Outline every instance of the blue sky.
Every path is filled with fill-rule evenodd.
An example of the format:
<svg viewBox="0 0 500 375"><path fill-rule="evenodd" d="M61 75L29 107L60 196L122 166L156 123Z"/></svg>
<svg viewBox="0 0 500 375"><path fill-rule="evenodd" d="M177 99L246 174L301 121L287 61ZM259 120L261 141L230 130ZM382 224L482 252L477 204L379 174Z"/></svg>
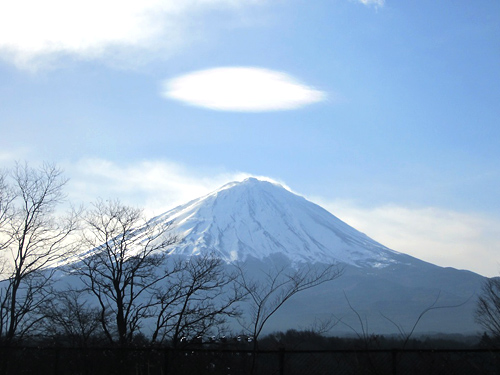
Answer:
<svg viewBox="0 0 500 375"><path fill-rule="evenodd" d="M326 208L345 221L389 247L444 266L469 269L490 276L500 273L500 105L500 2L494 1L288 0L197 0L97 1L21 0L0 3L0 166L9 167L17 160L56 162L71 180L67 188L70 200L88 202L100 197L118 197L127 203L143 206L148 213L157 213L216 188L229 181L251 175L264 176L280 182Z"/></svg>

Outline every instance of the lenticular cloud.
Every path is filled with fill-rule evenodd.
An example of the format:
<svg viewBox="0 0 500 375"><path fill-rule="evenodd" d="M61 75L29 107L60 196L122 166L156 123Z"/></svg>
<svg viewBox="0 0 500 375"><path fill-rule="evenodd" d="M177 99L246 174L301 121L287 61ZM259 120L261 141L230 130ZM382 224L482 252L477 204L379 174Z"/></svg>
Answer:
<svg viewBox="0 0 500 375"><path fill-rule="evenodd" d="M215 110L228 111L239 111L252 112L296 109L325 99L325 93L303 84L287 74L260 68L250 67L223 67L190 73L164 82L163 93L164 97L181 101L188 104Z"/></svg>

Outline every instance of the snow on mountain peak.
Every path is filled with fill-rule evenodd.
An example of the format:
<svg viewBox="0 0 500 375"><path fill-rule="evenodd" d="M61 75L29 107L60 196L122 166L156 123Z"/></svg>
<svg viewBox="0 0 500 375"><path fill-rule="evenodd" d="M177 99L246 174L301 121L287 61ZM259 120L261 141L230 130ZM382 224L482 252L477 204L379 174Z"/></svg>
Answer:
<svg viewBox="0 0 500 375"><path fill-rule="evenodd" d="M154 219L173 221L173 231L184 239L171 252L189 255L207 251L215 252L228 261L244 260L249 256L261 259L279 252L294 262L315 262L328 263L339 262L358 266L383 267L397 262L400 254L387 248L354 229L319 206L293 193L278 183L251 177L239 182L232 182L207 195L177 207Z"/></svg>

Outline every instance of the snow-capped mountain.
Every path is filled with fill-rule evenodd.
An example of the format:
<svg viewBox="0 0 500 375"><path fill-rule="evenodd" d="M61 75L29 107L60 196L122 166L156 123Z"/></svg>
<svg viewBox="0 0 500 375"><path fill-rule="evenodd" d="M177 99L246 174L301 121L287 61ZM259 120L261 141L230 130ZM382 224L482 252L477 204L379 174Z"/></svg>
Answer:
<svg viewBox="0 0 500 375"><path fill-rule="evenodd" d="M395 251L391 250L351 227L321 207L295 194L278 184L253 178L249 178L241 182L232 182L209 194L178 207L154 219L173 221L173 230L183 239L173 252L189 255L207 251L215 252L228 261L245 261L249 256L262 259L277 253L284 255L293 262L324 263L334 263L338 262L355 266L372 267L385 267L392 264L406 262L410 259Z"/></svg>
<svg viewBox="0 0 500 375"><path fill-rule="evenodd" d="M170 253L189 255L195 255L207 251L217 253L229 263L234 261L245 262L255 275L278 257L292 265L323 263L337 263L344 271L343 275L334 281L302 293L284 306L270 322L268 327L271 331L291 328L303 328L314 319L334 315L344 322L336 327L339 331L349 331L360 323L352 308L371 326L362 328L379 333L397 333L402 326L407 330L411 329L419 315L431 306L440 308L431 311L419 321L417 331L424 332L473 332L479 329L474 320L475 299L485 278L472 272L440 267L390 249L351 227L324 209L278 184L253 178L249 178L241 182L230 183L207 195L177 207L151 220L154 221L173 221L172 230L183 240L174 246ZM392 323L397 322L399 329ZM298 322L306 325L301 327Z"/></svg>

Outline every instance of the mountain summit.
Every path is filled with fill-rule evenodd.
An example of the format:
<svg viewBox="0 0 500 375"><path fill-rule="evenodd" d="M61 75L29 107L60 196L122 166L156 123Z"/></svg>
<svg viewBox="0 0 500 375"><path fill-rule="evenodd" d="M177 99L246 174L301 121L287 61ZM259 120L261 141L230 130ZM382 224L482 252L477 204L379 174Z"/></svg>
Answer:
<svg viewBox="0 0 500 375"><path fill-rule="evenodd" d="M412 258L389 249L348 225L321 207L295 194L278 184L253 178L248 178L241 182L232 182L209 194L173 209L158 217L154 220L173 221L173 230L183 238L182 243L176 246L175 252L189 255L207 251L215 252L228 261L245 260L249 257L263 259L279 252L293 262L322 263L341 263L361 267L374 267L379 268L403 262L411 262Z"/></svg>

